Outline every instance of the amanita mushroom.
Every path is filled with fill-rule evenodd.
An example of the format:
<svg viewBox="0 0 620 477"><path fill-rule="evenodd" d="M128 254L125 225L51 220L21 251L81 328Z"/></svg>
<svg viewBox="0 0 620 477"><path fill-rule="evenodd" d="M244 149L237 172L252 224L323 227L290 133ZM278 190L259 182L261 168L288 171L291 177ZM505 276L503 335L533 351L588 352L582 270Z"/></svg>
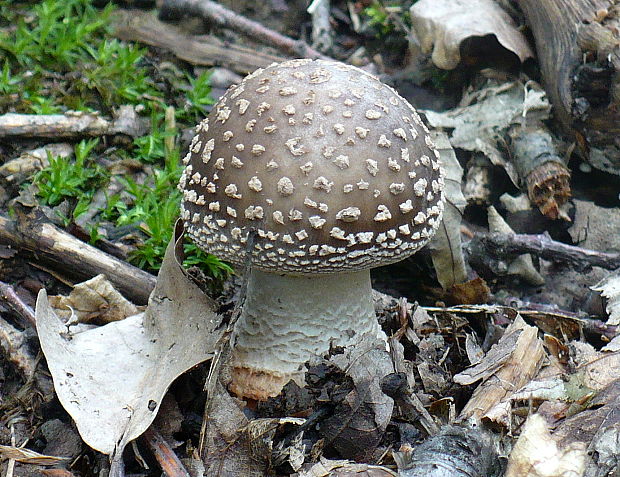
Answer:
<svg viewBox="0 0 620 477"><path fill-rule="evenodd" d="M443 208L443 179L437 152L425 126L412 106L392 89L373 76L353 66L335 62L302 59L275 64L250 74L239 85L231 87L215 106L209 117L197 126L179 186L183 193L182 216L188 236L201 248L241 267L250 262L246 300L233 334L233 378L230 389L238 395L261 400L278 394L289 380L303 378L304 364L311 356L325 353L331 345L351 346L368 335L385 340L375 317L369 269L402 260L426 244L440 224Z"/></svg>

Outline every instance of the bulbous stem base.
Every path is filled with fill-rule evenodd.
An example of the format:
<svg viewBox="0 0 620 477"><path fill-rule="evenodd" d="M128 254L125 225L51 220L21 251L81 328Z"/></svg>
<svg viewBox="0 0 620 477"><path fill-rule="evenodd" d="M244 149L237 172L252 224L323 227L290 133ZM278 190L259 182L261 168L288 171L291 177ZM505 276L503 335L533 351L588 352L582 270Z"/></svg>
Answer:
<svg viewBox="0 0 620 477"><path fill-rule="evenodd" d="M369 334L385 342L385 336L378 326L373 303L369 270L351 273L304 276L289 276L252 270L249 276L245 303L233 333L233 366L231 391L240 396L261 400L278 395L285 384L292 378L303 384L304 363L314 356L321 356L329 350L331 345L344 347L356 344Z"/></svg>

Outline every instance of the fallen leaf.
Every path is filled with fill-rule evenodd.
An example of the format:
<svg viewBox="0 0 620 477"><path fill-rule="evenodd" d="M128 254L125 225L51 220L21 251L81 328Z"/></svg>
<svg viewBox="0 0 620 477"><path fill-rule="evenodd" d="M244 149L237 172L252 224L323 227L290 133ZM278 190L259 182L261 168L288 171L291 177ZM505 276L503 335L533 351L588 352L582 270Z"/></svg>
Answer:
<svg viewBox="0 0 620 477"><path fill-rule="evenodd" d="M525 84L518 82L513 82L490 86L477 92L470 105L440 113L428 110L423 111L431 126L454 129L449 135L452 146L470 151L478 151L486 155L493 164L503 168L515 185L519 186L519 177L514 165L506 159L502 151L505 147L505 133L512 124L520 124L526 121L543 120L548 118L551 107L543 89L536 82L530 81Z"/></svg>
<svg viewBox="0 0 620 477"><path fill-rule="evenodd" d="M0 445L0 458L4 459L11 459L21 463L28 464L43 465L48 466L61 464L69 459L65 457L50 456L38 453L29 449L19 447Z"/></svg>
<svg viewBox="0 0 620 477"><path fill-rule="evenodd" d="M192 282L186 278L174 257L174 237L168 247L158 278L156 287L150 297L147 311L100 327L85 325L69 326L59 318L50 306L45 289L39 293L36 309L37 331L60 402L73 418L84 441L93 448L107 454L120 455L127 443L142 434L155 418L165 392L174 379L187 370L210 357L214 344L220 337L220 318L215 314L213 302Z"/></svg>
<svg viewBox="0 0 620 477"><path fill-rule="evenodd" d="M582 442L574 442L561 448L551 436L544 418L537 414L532 414L528 418L516 443L509 457L508 464L505 477L581 477L585 471L586 451L586 445Z"/></svg>
<svg viewBox="0 0 620 477"><path fill-rule="evenodd" d="M428 53L432 51L432 61L437 67L448 70L455 69L461 60L461 48L464 41L470 38L494 35L502 46L516 55L522 62L534 55L526 39L518 29L511 17L495 2L491 0L419 0L413 4L410 10L411 22L423 52Z"/></svg>
<svg viewBox="0 0 620 477"><path fill-rule="evenodd" d="M68 296L49 296L49 302L55 313L68 325L79 323L87 323L95 321L101 324L122 320L139 312L138 308L126 299L116 290L102 273L87 281L76 284Z"/></svg>
<svg viewBox="0 0 620 477"><path fill-rule="evenodd" d="M332 356L330 361L353 380L353 387L335 407L333 414L321 423L321 435L325 438L326 446L331 444L342 456L358 460L364 460L371 457L373 451L379 444L392 415L394 401L380 390L380 382L387 375L395 372L389 353L383 348L378 348L372 337L353 347L346 348L343 354Z"/></svg>
<svg viewBox="0 0 620 477"><path fill-rule="evenodd" d="M431 253L438 280L444 290L467 280L467 276L461 242L461 227L462 215L466 205L466 201L461 190L463 171L450 144L446 134L441 132L432 132L432 138L440 153L441 164L445 171L445 187L444 191L446 202L442 221L430 244Z"/></svg>

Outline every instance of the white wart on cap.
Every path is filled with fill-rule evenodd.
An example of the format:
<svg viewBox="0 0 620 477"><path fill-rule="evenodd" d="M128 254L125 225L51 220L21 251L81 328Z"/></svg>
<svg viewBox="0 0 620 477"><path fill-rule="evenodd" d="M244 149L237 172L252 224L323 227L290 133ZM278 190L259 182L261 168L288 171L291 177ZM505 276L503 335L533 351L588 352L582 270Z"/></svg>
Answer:
<svg viewBox="0 0 620 477"><path fill-rule="evenodd" d="M365 269L401 260L425 245L439 225L443 209L443 182L436 150L420 117L410 105L391 88L358 68L340 63L317 60L292 60L258 70L233 87L219 100L209 117L197 126L197 133L184 160L185 168L179 185L183 192L182 215L187 232L194 242L203 249L237 265L245 263L248 235L255 231L252 265L260 270L312 274Z"/></svg>

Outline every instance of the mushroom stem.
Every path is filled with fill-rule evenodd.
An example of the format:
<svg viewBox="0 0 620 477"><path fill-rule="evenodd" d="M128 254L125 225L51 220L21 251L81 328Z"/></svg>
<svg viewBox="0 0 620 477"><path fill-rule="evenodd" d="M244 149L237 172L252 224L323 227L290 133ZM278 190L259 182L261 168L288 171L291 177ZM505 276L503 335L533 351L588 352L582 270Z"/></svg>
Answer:
<svg viewBox="0 0 620 477"><path fill-rule="evenodd" d="M270 273L252 269L248 281L246 300L233 334L233 366L231 391L240 396L261 400L278 395L285 384L292 379L303 384L304 363L314 356L320 356L329 350L331 345L347 346L359 343L367 333L384 342L386 338L378 325L373 304L371 283L369 270L343 274L290 276Z"/></svg>

